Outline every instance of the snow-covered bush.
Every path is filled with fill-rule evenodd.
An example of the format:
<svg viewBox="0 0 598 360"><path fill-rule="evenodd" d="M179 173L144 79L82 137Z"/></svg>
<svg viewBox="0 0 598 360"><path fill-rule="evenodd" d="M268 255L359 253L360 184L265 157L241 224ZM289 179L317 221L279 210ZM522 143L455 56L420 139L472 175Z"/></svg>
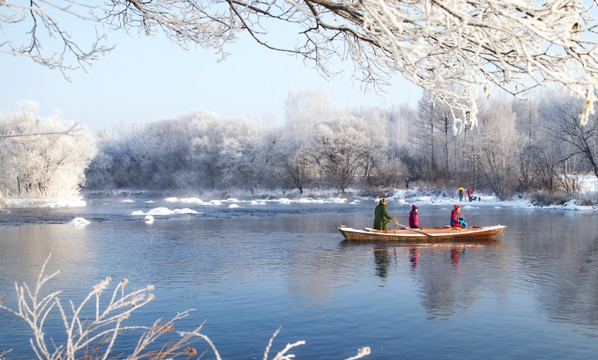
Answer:
<svg viewBox="0 0 598 360"><path fill-rule="evenodd" d="M97 151L94 138L90 132L79 124L60 121L56 116L43 118L35 114L33 110L27 109L21 112L0 115L0 188L4 197L70 197L78 195L80 188L85 182L84 171Z"/></svg>

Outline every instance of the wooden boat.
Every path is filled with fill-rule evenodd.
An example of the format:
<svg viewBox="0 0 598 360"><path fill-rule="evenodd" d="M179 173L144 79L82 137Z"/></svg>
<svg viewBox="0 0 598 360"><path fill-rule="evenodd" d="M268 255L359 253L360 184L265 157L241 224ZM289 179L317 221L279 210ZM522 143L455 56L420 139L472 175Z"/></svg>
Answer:
<svg viewBox="0 0 598 360"><path fill-rule="evenodd" d="M383 230L377 230L369 228L364 228L363 230L355 229L342 225L337 228L347 240L361 242L374 242L378 241L385 242L416 243L437 243L460 242L465 242L485 240L501 234L507 227L503 225L498 225L482 227L456 228L449 227L413 229L404 227L395 229Z"/></svg>

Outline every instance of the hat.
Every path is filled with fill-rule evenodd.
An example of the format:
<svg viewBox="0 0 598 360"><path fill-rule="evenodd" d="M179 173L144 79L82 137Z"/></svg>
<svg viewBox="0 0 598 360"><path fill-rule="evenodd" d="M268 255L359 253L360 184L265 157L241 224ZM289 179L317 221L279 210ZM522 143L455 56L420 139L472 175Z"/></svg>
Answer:
<svg viewBox="0 0 598 360"><path fill-rule="evenodd" d="M412 210L416 210L417 208L417 206L416 205L412 205Z"/></svg>
<svg viewBox="0 0 598 360"><path fill-rule="evenodd" d="M456 209L459 209L461 207L458 205L454 205L455 210Z"/></svg>

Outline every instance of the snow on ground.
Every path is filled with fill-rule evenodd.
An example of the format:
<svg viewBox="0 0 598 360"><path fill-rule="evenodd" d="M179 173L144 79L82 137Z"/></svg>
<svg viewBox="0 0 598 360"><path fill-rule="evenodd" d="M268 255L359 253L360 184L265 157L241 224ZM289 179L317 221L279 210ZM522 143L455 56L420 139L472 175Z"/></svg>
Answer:
<svg viewBox="0 0 598 360"><path fill-rule="evenodd" d="M153 203L160 200L173 205L174 210L169 207L157 207L145 212L140 210L134 211L132 215L144 216L148 215L159 216L181 214L196 214L198 211L185 207L177 208L176 205L208 206L226 206L231 209L243 206L260 206L269 203L276 203L288 205L297 204L324 204L328 203L353 205L367 203L376 204L379 199L368 197L337 195L330 191L310 191L308 195L301 196L295 191L284 191L281 196L277 197L272 194L264 194L257 196L239 193L240 198L251 200L241 200L235 197L227 197L223 199L218 199L216 194L208 195L203 199L196 197L167 197L163 199L145 200L144 203ZM506 201L501 201L491 194L479 193L473 193L480 199L472 202L459 202L456 189L453 191L414 187L410 189L396 189L388 199L395 205L408 206L412 204L449 205L459 203L463 208L489 206L505 208L532 208L537 207L581 211L598 210L598 205L580 205L577 200L571 200L562 205L556 205L542 206L534 204L530 198L524 197L518 195ZM61 207L77 207L86 206L86 201L82 198L58 199L4 199L4 208ZM589 198L598 198L598 179L594 176L586 176L578 179L583 189L576 195L578 199ZM134 199L128 198L120 202L127 203L136 203ZM360 192L349 190L349 194L355 194ZM264 197L268 199L259 199Z"/></svg>
<svg viewBox="0 0 598 360"><path fill-rule="evenodd" d="M388 199L394 205L408 206L412 204L424 205L423 204L446 206L451 206L458 203L465 209L477 207L522 208L529 208L540 207L533 204L530 199L518 196L506 201L502 201L492 195L484 194L475 194L479 200L471 201L459 201L457 192L444 192L427 189L412 188L407 190L403 189L397 190ZM226 206L230 208L264 205L268 203L276 203L284 205L303 204L344 204L353 205L367 203L378 204L379 198L336 196L332 196L326 192L319 193L312 193L308 196L294 197L287 193L283 197L266 200L240 200L236 198L228 198L224 200L207 199L203 200L196 197L188 198L177 198L173 197L165 199L168 203L177 204L191 204L203 206ZM585 206L577 205L574 199L563 205L544 206L541 208L550 208L581 211L598 209L596 206ZM156 208L148 212L136 211L131 215L144 215L148 214L161 215L180 213L183 209ZM590 193L598 190L598 181L587 183L584 191Z"/></svg>
<svg viewBox="0 0 598 360"><path fill-rule="evenodd" d="M590 193L594 193L598 192L598 178L594 176L586 176L582 178L584 179L579 179L577 180L581 183L582 191L583 192Z"/></svg>
<svg viewBox="0 0 598 360"><path fill-rule="evenodd" d="M79 207L83 207L87 205L86 201L82 198L58 198L36 199L4 199L7 205L6 208L58 208ZM0 204L2 199L0 197Z"/></svg>

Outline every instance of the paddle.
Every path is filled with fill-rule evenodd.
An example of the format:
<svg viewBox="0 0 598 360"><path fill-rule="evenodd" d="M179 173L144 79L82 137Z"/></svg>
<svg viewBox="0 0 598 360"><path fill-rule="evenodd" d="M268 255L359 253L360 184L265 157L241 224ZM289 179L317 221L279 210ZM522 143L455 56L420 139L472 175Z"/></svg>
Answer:
<svg viewBox="0 0 598 360"><path fill-rule="evenodd" d="M398 223L394 224L400 226L405 229L411 231L425 235L429 237L433 237L433 236L425 232L418 229L408 227L404 225Z"/></svg>

